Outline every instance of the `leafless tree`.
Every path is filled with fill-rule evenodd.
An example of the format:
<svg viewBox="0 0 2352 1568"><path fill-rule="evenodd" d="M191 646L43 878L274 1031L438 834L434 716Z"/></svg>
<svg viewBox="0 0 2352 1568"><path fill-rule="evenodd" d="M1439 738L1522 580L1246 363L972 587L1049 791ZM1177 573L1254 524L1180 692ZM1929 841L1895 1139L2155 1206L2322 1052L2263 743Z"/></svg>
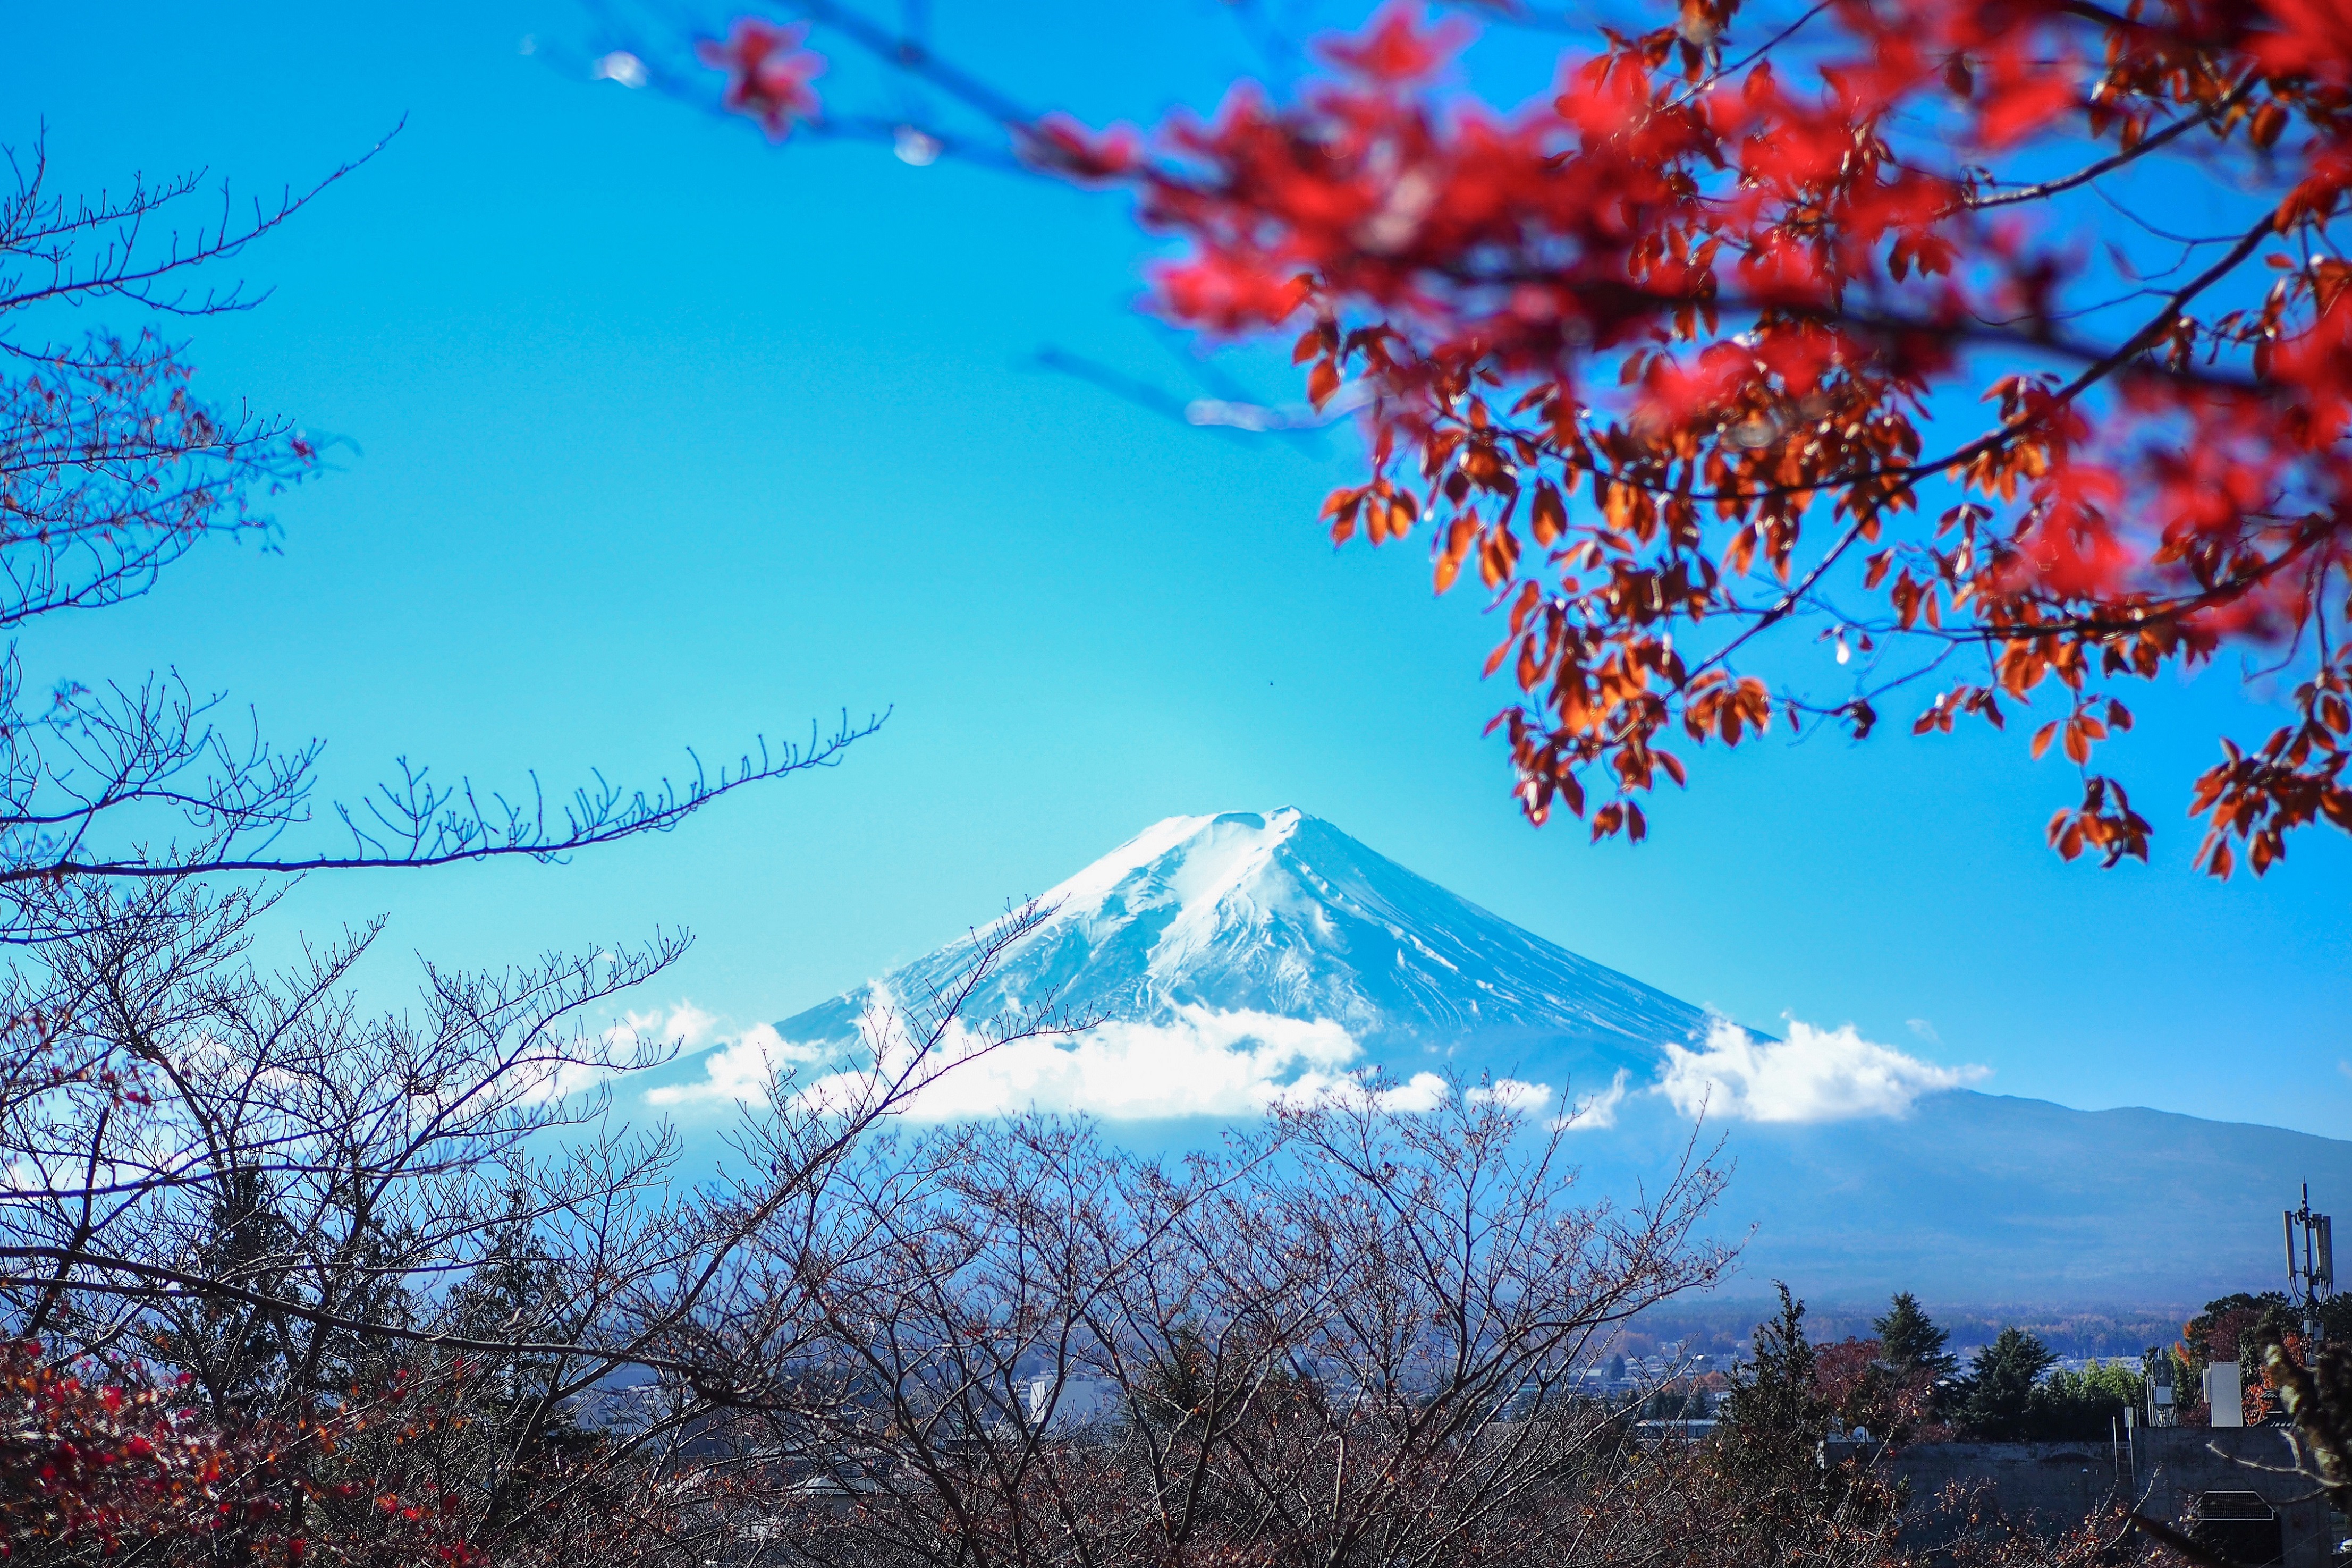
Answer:
<svg viewBox="0 0 2352 1568"><path fill-rule="evenodd" d="M906 1149L877 1150L833 1188L829 1211L764 1245L776 1306L717 1322L711 1354L731 1354L741 1410L728 1427L739 1554L812 1564L1378 1563L1426 1568L1512 1555L1558 1561L1580 1513L1623 1472L1601 1461L1623 1445L1622 1414L1576 1392L1575 1371L1617 1324L1670 1294L1717 1279L1729 1256L1695 1230L1720 1183L1706 1161L1693 1158L1651 1200L1628 1208L1580 1197L1563 1141L1475 1089L1430 1112L1392 1108L1375 1088L1348 1101L1280 1113L1265 1132L1172 1168L1107 1149L1092 1127L1043 1119L946 1131Z"/></svg>
<svg viewBox="0 0 2352 1568"><path fill-rule="evenodd" d="M867 1047L835 1062L775 1066L763 1102L744 1113L761 1156L697 1183L681 1167L674 1132L632 1133L608 1116L614 1082L667 1059L667 1042L594 1024L603 1002L658 972L681 950L677 940L484 975L430 968L414 1015L362 1017L344 981L374 932L353 932L284 973L263 973L245 952L257 898L190 881L120 885L74 878L50 891L83 937L44 946L16 970L11 1009L43 1020L41 1051L18 1053L0 1107L0 1313L52 1355L127 1385L170 1368L209 1431L268 1435L274 1511L247 1532L268 1542L378 1540L377 1499L430 1510L434 1527L478 1550L549 1542L572 1528L683 1541L660 1489L679 1484L677 1448L728 1392L696 1350L750 1281L769 1289L754 1242L800 1213L824 1211L845 1160L939 1073L1003 1040L1060 1027L1048 1013L965 1021L964 999L1041 915L1031 904L978 935L968 963L940 993L871 1018ZM615 1389L651 1372L667 1375L650 1402Z"/></svg>
<svg viewBox="0 0 2352 1568"><path fill-rule="evenodd" d="M250 308L258 299L203 282L357 167L346 164L309 191L205 208L200 174L75 201L51 193L41 148L9 159L10 185L0 193L0 633L11 639L0 658L0 944L68 938L79 928L52 926L58 904L25 890L62 876L169 880L195 873L268 873L525 855L544 860L643 832L665 831L730 790L832 763L881 721L848 719L796 745L757 741L735 761L638 789L603 778L551 799L533 777L520 794L498 793L400 759L394 779L362 800L320 810L314 794L320 740L279 747L176 671L87 685L67 677L42 693L29 690L20 638L46 616L108 608L151 591L167 568L207 539L272 538L268 501L316 471L320 451L290 421L197 397L184 346L165 332L173 320ZM147 323L131 332L57 332L68 309L110 308ZM323 838L303 836L320 815L335 825Z"/></svg>

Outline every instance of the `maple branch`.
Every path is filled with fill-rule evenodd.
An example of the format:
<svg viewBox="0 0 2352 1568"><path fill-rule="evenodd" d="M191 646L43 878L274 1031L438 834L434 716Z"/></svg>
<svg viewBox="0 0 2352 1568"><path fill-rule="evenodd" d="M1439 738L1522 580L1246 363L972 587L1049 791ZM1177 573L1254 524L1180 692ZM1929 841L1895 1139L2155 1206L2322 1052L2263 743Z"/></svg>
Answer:
<svg viewBox="0 0 2352 1568"><path fill-rule="evenodd" d="M2223 256L2173 293L2160 310L2129 338L2084 369L2051 396L2053 402L2067 403L2105 379L2161 339L2194 298L2241 266L2264 240L2276 232L2273 215L2265 214ZM1894 471L1904 477L1920 477L1961 464L2013 438L2034 421L2022 415L1944 457Z"/></svg>
<svg viewBox="0 0 2352 1568"><path fill-rule="evenodd" d="M2145 612L2135 616L2066 615L2046 621L1931 628L1887 621L1850 619L1845 622L1857 630L1937 638L1954 643L2022 643L2051 635L2107 637L2137 633L2233 602L2288 569L2301 563L2332 538L2336 527L2329 519L2314 519L2273 555L2263 558L2258 565L2199 592L2135 606ZM2312 565L2324 573L2329 563L2324 551Z"/></svg>
<svg viewBox="0 0 2352 1568"><path fill-rule="evenodd" d="M1594 467L1611 481L1657 494L1685 496L1699 501L1750 502L1809 495L1873 480L1906 481L1931 476L2007 444L2036 423L2036 415L2021 414L1941 455L1898 465L1846 469L1815 477L1748 488L1687 488L1623 470ZM2078 350L2097 357L2051 396L2053 402L2068 403L2160 340L2189 302L2239 267L2276 229L2267 214L2234 243L2230 252L2173 293L2148 322L2117 346L2104 350ZM1516 430L1511 433L1535 444L1557 459L1570 455L1549 433ZM2047 338L2002 334L2003 340L2023 340L2041 347L2052 347ZM2222 383L2244 391L2263 391L2259 383Z"/></svg>
<svg viewBox="0 0 2352 1568"><path fill-rule="evenodd" d="M1721 67L1710 74L1703 82L1696 84L1685 97L1693 98L1766 56L1837 3L1837 0L1817 0L1814 4L1766 41L1738 59Z"/></svg>
<svg viewBox="0 0 2352 1568"><path fill-rule="evenodd" d="M987 117L1016 131L1034 123L1037 115L987 82L941 58L919 40L903 34L892 34L858 12L834 0L794 0L795 8L821 24L836 30L891 68L930 83Z"/></svg>
<svg viewBox="0 0 2352 1568"><path fill-rule="evenodd" d="M1713 653L1689 670L1691 679L1723 664L1747 643L1790 614L1804 597L1862 536L1874 519L1874 514L1864 511L1858 514L1820 560L1768 610Z"/></svg>
<svg viewBox="0 0 2352 1568"><path fill-rule="evenodd" d="M2268 216L2241 238L2229 253L2172 296L2164 311L2103 359L2085 369L2053 396L2053 402L2067 402L2158 339L2192 298L2239 266L2274 229ZM1691 678L1723 664L1742 647L1793 612L1799 603L1878 518L1874 511L1857 507L1853 519L1819 560L1769 609L1688 672ZM1941 459L1894 470L1881 470L1801 486L1777 486L1772 493L1786 494L1826 488L1861 477L1895 476L1916 477L1946 470L2012 438L2035 421L2032 416L2021 415Z"/></svg>
<svg viewBox="0 0 2352 1568"><path fill-rule="evenodd" d="M2180 38L2178 29L2147 20L2142 16L2112 10L2088 0L2058 0L2056 10L2106 29L2131 31L2170 38Z"/></svg>
<svg viewBox="0 0 2352 1568"><path fill-rule="evenodd" d="M2252 74L2222 99L2202 109L2197 115L2179 120L2144 138L2141 141L2070 174L2035 184L1964 199L1955 210L1979 210L2038 201L2082 186L2130 163L2189 131L2210 122L2249 97L2262 78Z"/></svg>

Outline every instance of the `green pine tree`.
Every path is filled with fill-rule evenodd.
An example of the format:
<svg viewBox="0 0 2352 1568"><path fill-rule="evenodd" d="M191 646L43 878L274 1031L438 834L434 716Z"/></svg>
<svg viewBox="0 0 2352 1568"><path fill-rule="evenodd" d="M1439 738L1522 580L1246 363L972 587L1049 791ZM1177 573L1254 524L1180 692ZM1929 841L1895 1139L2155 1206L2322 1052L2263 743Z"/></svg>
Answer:
<svg viewBox="0 0 2352 1568"><path fill-rule="evenodd" d="M1819 1358L1803 1328L1805 1307L1780 1284L1780 1312L1756 1329L1750 1363L1735 1380L1722 1410L1711 1453L1727 1487L1723 1502L1725 1542L1730 1559L1765 1564L1818 1561L1873 1535L1891 1548L1900 1499L1864 1461L1851 1455L1832 1459L1827 1441L1838 1413L1821 1385Z"/></svg>
<svg viewBox="0 0 2352 1568"><path fill-rule="evenodd" d="M288 1365L295 1354L298 1335L283 1314L233 1299L199 1293L174 1308L178 1322L165 1354L187 1371L209 1399L215 1420L247 1420L269 1412L285 1392ZM205 1278L229 1280L247 1291L271 1297L299 1294L289 1276L299 1253L295 1230L279 1210L266 1177L247 1166L236 1166L219 1182L194 1248L198 1267Z"/></svg>
<svg viewBox="0 0 2352 1568"><path fill-rule="evenodd" d="M1953 1417L1971 1438L1991 1441L2029 1441L2035 1434L2037 1385L2058 1357L2038 1337L2011 1326L2004 1328L1994 1343L1978 1351L1961 1385Z"/></svg>
<svg viewBox="0 0 2352 1568"><path fill-rule="evenodd" d="M1802 1485L1816 1479L1821 1444L1828 1437L1834 1413L1815 1383L1817 1356L1803 1329L1804 1304L1795 1300L1785 1284L1778 1284L1780 1312L1755 1330L1751 1364L1734 1383L1721 1413L1725 1461L1734 1472L1759 1481Z"/></svg>
<svg viewBox="0 0 2352 1568"><path fill-rule="evenodd" d="M1949 1333L1934 1323L1912 1293L1905 1291L1893 1297L1888 1312L1872 1322L1881 1342L1883 1360L1900 1376L1925 1371L1932 1380L1952 1375L1958 1369L1958 1359L1947 1351Z"/></svg>

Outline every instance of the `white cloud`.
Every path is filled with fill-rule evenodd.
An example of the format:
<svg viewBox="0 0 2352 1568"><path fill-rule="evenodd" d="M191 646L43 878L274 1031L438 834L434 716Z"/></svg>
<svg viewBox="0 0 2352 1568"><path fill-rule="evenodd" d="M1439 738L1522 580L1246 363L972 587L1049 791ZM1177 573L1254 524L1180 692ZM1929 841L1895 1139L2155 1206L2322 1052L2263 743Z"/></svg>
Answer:
<svg viewBox="0 0 2352 1568"><path fill-rule="evenodd" d="M1451 1093L1450 1086L1444 1079L1433 1072L1423 1071L1414 1074L1402 1084L1380 1092L1375 1101L1382 1110L1416 1113L1433 1111L1445 1103Z"/></svg>
<svg viewBox="0 0 2352 1568"><path fill-rule="evenodd" d="M1441 1107L1453 1092L1445 1078L1426 1071L1375 1089L1359 1042L1337 1021L1288 1019L1253 1010L1218 1011L1192 1006L1161 1023L1111 1021L1074 1036L1022 1040L991 1049L956 1019L923 1064L906 1113L919 1121L952 1121L1039 1110L1118 1121L1255 1116L1271 1108L1335 1102L1415 1113ZM1760 1041L1720 1019L1698 1049L1667 1043L1661 1079L1646 1092L1664 1094L1680 1113L1760 1122L1797 1123L1906 1114L1920 1095L1976 1082L1988 1075L1981 1067L1948 1068L1862 1039L1851 1024L1831 1031L1791 1020L1785 1041ZM652 1088L645 1098L661 1107L704 1102L764 1103L772 1075L803 1072L830 1057L835 1070L801 1080L797 1094L808 1103L851 1103L874 1092L872 1070L845 1064L825 1047L791 1042L762 1023L704 1053L702 1081ZM1549 1126L1580 1132L1613 1128L1628 1096L1643 1092L1621 1068L1606 1088L1575 1096ZM667 1012L631 1016L616 1031L656 1032L690 1047L714 1037L719 1020L684 1002ZM1466 1091L1466 1099L1536 1116L1554 1103L1550 1085L1507 1078ZM912 1044L902 1040L886 1051L885 1071L895 1074L910 1065Z"/></svg>
<svg viewBox="0 0 2352 1568"><path fill-rule="evenodd" d="M927 1121L986 1116L1030 1109L1087 1113L1110 1121L1259 1113L1281 1097L1318 1092L1345 1080L1360 1050L1356 1040L1335 1021L1290 1019L1249 1010L1224 1012L1187 1006L1169 1023L1109 1022L1073 1037L1024 1040L989 1051L936 1077L919 1094L912 1113Z"/></svg>
<svg viewBox="0 0 2352 1568"><path fill-rule="evenodd" d="M615 50L601 57L592 63L591 73L594 79L611 80L625 88L635 89L644 87L649 79L648 68L639 57L629 52Z"/></svg>
<svg viewBox="0 0 2352 1568"><path fill-rule="evenodd" d="M1827 1031L1791 1019L1784 1041L1759 1041L1735 1024L1718 1019L1697 1051L1669 1042L1659 1091L1685 1116L1704 1113L1734 1120L1781 1123L1803 1123L1906 1114L1921 1095L1980 1081L1990 1070L1976 1066L1947 1068L1863 1039L1851 1024Z"/></svg>
<svg viewBox="0 0 2352 1568"><path fill-rule="evenodd" d="M707 1075L704 1082L656 1087L646 1092L646 1101L656 1105L674 1105L700 1101L729 1101L764 1105L772 1078L817 1059L821 1048L786 1041L771 1024L761 1023L706 1052L701 1059Z"/></svg>
<svg viewBox="0 0 2352 1568"><path fill-rule="evenodd" d="M1288 1019L1253 1010L1219 1011L1188 1005L1165 1023L1112 1021L1073 1036L1022 1040L983 1051L959 1021L952 1024L923 1070L929 1077L914 1094L907 1113L925 1122L980 1118L1031 1110L1087 1113L1111 1122L1199 1116L1255 1116L1276 1105L1297 1107L1331 1100L1361 1104L1370 1093L1383 1109L1423 1113L1443 1104L1452 1092L1444 1078L1430 1071L1374 1090L1358 1041L1336 1021ZM867 1091L873 1080L865 1071L850 1070L818 1078L801 1092L814 1103L845 1103ZM903 1050L883 1064L887 1071L902 1071L909 1062Z"/></svg>
<svg viewBox="0 0 2352 1568"><path fill-rule="evenodd" d="M1368 1105L1388 1112L1419 1113L1433 1111L1445 1103L1451 1094L1451 1086L1441 1075L1428 1071L1417 1072L1403 1082L1375 1091L1370 1087L1372 1072L1368 1069L1348 1073L1332 1074L1310 1072L1271 1092L1266 1101L1302 1110L1321 1104L1357 1108Z"/></svg>
<svg viewBox="0 0 2352 1568"><path fill-rule="evenodd" d="M601 1031L594 1053L625 1063L641 1047L667 1047L688 1053L714 1038L721 1019L686 999L667 1009L629 1010ZM583 1061L543 1060L520 1094L521 1103L534 1104L561 1101L615 1076L612 1070ZM550 1058L560 1057L576 1049L551 1037L544 1040ZM442 1091L427 1090L419 1096L429 1100Z"/></svg>
<svg viewBox="0 0 2352 1568"><path fill-rule="evenodd" d="M1913 1033L1931 1045L1940 1045L1940 1037L1931 1021L1925 1019L1915 1018L1906 1020L1906 1026Z"/></svg>
<svg viewBox="0 0 2352 1568"><path fill-rule="evenodd" d="M1472 1088L1465 1092L1465 1100L1473 1105L1493 1103L1523 1114L1530 1114L1544 1109L1551 1103L1552 1092L1548 1084L1529 1082L1507 1077L1494 1080L1491 1084Z"/></svg>
<svg viewBox="0 0 2352 1568"><path fill-rule="evenodd" d="M1616 1071L1609 1089L1578 1096L1569 1112L1550 1124L1552 1129L1580 1132L1613 1128L1616 1124L1618 1109L1629 1092L1630 1070L1621 1068Z"/></svg>
<svg viewBox="0 0 2352 1568"><path fill-rule="evenodd" d="M587 1090L613 1075L608 1071L589 1063L567 1061L540 1062L532 1070L533 1075L522 1081L518 1099L521 1104L535 1105L561 1102ZM457 1097L457 1092L445 1084L418 1090L411 1098L444 1109Z"/></svg>

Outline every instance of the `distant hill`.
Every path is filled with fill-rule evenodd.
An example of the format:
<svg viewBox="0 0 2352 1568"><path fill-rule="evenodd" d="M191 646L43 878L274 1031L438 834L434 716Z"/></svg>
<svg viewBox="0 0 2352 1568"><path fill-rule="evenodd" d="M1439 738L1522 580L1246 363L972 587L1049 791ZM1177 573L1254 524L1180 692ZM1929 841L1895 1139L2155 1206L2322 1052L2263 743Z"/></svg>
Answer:
<svg viewBox="0 0 2352 1568"><path fill-rule="evenodd" d="M2137 1360L2147 1347L2173 1343L2202 1301L2099 1306L2029 1302L1948 1304L1930 1298L1924 1303L1936 1323L1950 1333L1949 1348L1960 1353L1990 1343L2004 1327L2015 1326L2036 1335L2061 1357ZM1654 1354L1665 1347L1725 1355L1748 1351L1755 1326L1778 1316L1777 1298L1719 1292L1709 1297L1680 1297L1640 1315L1628 1337L1626 1354ZM1815 1344L1874 1335L1873 1320L1888 1311L1885 1295L1835 1300L1816 1297L1807 1301L1806 1328Z"/></svg>
<svg viewBox="0 0 2352 1568"><path fill-rule="evenodd" d="M1105 1025L1076 1041L1031 1045L973 1074L934 1113L980 1113L1034 1104L1088 1111L1115 1122L1119 1137L1155 1150L1213 1136L1222 1122L1255 1113L1275 1094L1316 1092L1377 1064L1393 1082L1435 1073L1523 1082L1531 1116L1554 1115L1566 1103L1590 1102L1572 1138L1595 1189L1628 1194L1652 1183L1686 1141L1700 1097L1737 1167L1719 1218L1727 1235L1752 1231L1739 1295L1777 1277L1817 1298L1857 1299L1904 1287L1946 1301L2198 1302L2229 1289L2263 1289L2279 1273L2279 1214L2303 1181L2320 1203L2352 1200L2352 1142L2144 1110L2085 1111L1956 1087L1953 1071L1854 1038L1791 1027L1787 1041L1726 1032L1701 1009L1522 930L1368 849L1328 823L1291 809L1158 822L1048 894L1056 912L1009 955L971 1010L978 1016L1049 998ZM854 1041L867 991L834 998L775 1026L785 1041L837 1051ZM959 946L892 972L876 983L897 997L920 996L961 961ZM1446 1092L1435 1076L1422 1076L1406 1097Z"/></svg>

